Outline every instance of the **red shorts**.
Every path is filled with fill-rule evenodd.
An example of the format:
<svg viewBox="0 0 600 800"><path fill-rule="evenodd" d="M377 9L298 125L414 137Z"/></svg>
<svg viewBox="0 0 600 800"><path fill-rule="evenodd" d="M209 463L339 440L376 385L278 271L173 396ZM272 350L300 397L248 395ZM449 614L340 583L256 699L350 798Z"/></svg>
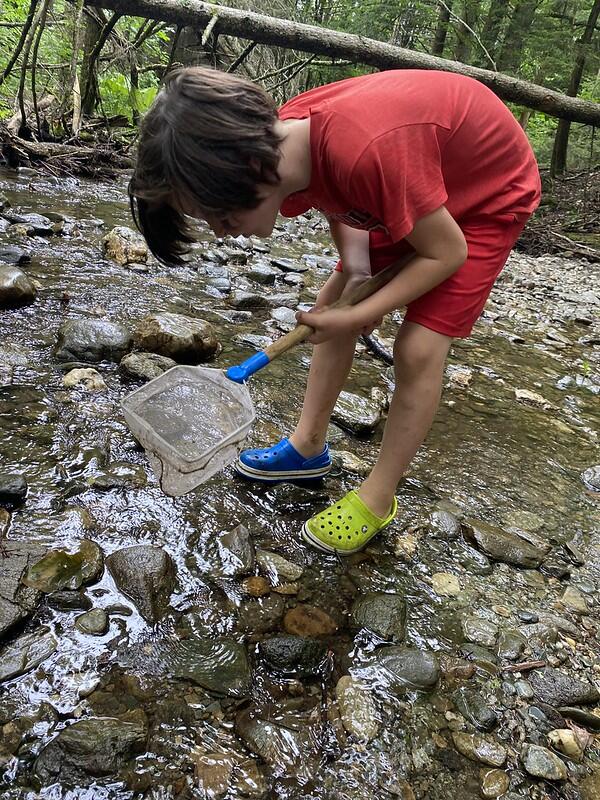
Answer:
<svg viewBox="0 0 600 800"><path fill-rule="evenodd" d="M425 294L408 304L405 320L417 323L442 334L457 338L469 337L475 323L481 314L494 283L505 264L511 251L530 215L509 213L490 217L473 218L460 225L468 246L468 257L464 264L446 280ZM372 274L378 273L395 260L413 250L405 240L393 244L377 230L370 233L370 257ZM338 262L336 269L342 271L342 264Z"/></svg>

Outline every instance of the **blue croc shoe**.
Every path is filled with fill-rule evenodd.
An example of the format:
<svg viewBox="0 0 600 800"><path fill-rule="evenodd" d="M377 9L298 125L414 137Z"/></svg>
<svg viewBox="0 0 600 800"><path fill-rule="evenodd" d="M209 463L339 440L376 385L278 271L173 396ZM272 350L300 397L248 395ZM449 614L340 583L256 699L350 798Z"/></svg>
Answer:
<svg viewBox="0 0 600 800"><path fill-rule="evenodd" d="M246 478L265 482L315 480L325 476L331 469L332 463L327 444L321 454L309 459L304 458L289 442L286 437L277 444L271 447L262 449L250 449L242 451L235 465L237 472Z"/></svg>

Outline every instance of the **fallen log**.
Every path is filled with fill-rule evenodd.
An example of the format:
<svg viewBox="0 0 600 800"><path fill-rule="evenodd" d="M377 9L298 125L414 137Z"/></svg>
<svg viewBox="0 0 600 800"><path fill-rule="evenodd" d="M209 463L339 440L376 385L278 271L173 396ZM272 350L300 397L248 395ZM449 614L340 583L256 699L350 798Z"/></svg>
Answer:
<svg viewBox="0 0 600 800"><path fill-rule="evenodd" d="M600 125L600 104L579 98L571 97L541 86L500 73L406 49L365 37L209 3L196 0L85 0L88 5L110 9L122 15L146 17L179 26L195 25L205 27L210 24L213 33L231 35L257 42L332 57L341 58L381 69L412 68L449 71L473 77L486 85L501 98L556 117L586 124Z"/></svg>

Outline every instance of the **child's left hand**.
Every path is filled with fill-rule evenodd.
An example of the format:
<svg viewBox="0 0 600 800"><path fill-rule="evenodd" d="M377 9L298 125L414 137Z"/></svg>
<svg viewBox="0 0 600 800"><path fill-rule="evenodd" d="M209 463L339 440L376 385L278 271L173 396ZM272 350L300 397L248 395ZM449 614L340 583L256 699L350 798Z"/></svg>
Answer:
<svg viewBox="0 0 600 800"><path fill-rule="evenodd" d="M356 306L336 309L328 309L306 312L298 312L296 318L299 323L312 327L316 332L307 340L315 345L326 341L346 335L368 334L381 324L381 319L365 322Z"/></svg>

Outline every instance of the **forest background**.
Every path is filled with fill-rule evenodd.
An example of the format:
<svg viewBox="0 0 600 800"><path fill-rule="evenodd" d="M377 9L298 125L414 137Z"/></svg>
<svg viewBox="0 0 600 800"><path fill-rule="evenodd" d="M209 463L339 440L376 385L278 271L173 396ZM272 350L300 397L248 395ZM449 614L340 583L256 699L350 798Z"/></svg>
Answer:
<svg viewBox="0 0 600 800"><path fill-rule="evenodd" d="M210 24L191 27L123 15L77 0L0 0L0 124L25 140L76 144L105 142L127 154L135 142L137 121L153 100L167 70L176 65L207 64L240 73L262 84L280 103L299 92L335 80L374 71L363 64L262 44L216 32ZM404 48L503 73L596 103L600 101L600 40L597 29L600 0L335 0L241 0L228 6L380 40ZM600 161L595 127L563 120L514 104L509 104L531 140L542 169L555 176L569 172L595 171Z"/></svg>

